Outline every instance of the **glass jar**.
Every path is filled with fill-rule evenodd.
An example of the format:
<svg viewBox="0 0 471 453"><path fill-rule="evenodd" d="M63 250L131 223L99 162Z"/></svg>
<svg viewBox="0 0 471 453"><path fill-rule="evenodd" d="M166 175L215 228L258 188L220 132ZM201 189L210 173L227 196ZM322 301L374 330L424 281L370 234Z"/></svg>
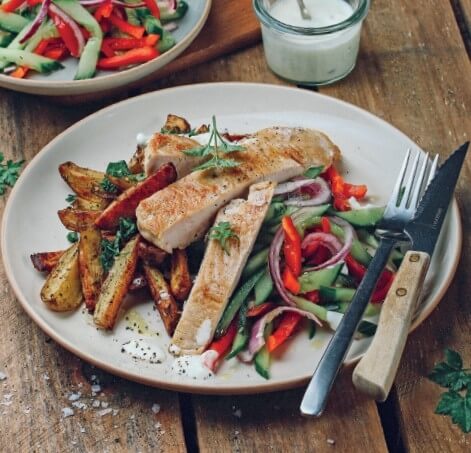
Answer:
<svg viewBox="0 0 471 453"><path fill-rule="evenodd" d="M296 0L253 0L253 7L261 23L263 43L266 59L271 70L281 77L293 83L305 85L323 85L330 84L347 76L355 66L359 48L361 27L369 9L370 0L335 0L337 5L329 0L304 0L313 19L303 21ZM341 11L332 11L332 7L340 7ZM334 23L336 17L342 19Z"/></svg>

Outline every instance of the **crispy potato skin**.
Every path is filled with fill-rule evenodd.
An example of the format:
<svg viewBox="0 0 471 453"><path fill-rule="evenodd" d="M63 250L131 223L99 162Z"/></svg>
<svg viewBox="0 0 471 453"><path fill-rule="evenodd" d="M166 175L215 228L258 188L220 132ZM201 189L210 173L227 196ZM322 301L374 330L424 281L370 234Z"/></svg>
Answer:
<svg viewBox="0 0 471 453"><path fill-rule="evenodd" d="M146 241L141 237L139 244L139 251L138 249L139 258L146 262L156 265L162 264L162 263L168 255L165 251L151 244Z"/></svg>
<svg viewBox="0 0 471 453"><path fill-rule="evenodd" d="M188 262L186 252L185 250L175 249L172 255L171 264L171 272L170 285L171 291L175 298L180 301L184 301L189 295L192 285L190 274L188 267Z"/></svg>
<svg viewBox="0 0 471 453"><path fill-rule="evenodd" d="M148 264L144 264L143 268L150 291L156 307L160 315L166 330L169 336L172 336L180 317L181 313L176 302L171 293L170 289L161 272L156 268Z"/></svg>
<svg viewBox="0 0 471 453"><path fill-rule="evenodd" d="M83 297L79 272L78 251L78 244L74 244L62 255L57 264L52 270L45 282L41 291L40 296L42 300L51 310L60 312L74 310L82 303Z"/></svg>
<svg viewBox="0 0 471 453"><path fill-rule="evenodd" d="M106 208L100 216L96 219L95 224L102 229L114 229L118 224L120 217L130 217L135 218L135 212L138 205L141 201L158 191L164 188L175 181L177 177L177 173L173 164L169 163L161 166L157 172L135 186L130 188L124 192Z"/></svg>
<svg viewBox="0 0 471 453"><path fill-rule="evenodd" d="M61 250L59 251L47 252L43 252L37 253L30 255L31 260L35 269L41 272L50 273L57 264L60 258L65 252L65 250Z"/></svg>
<svg viewBox="0 0 471 453"><path fill-rule="evenodd" d="M191 126L185 118L172 114L168 114L167 117L166 122L163 127L164 131L168 133L179 133L177 134L185 133L189 133L191 130Z"/></svg>
<svg viewBox="0 0 471 453"><path fill-rule="evenodd" d="M136 174L144 172L144 167L143 163L144 157L144 147L140 146L139 145L128 163L128 167L131 172L131 173Z"/></svg>
<svg viewBox="0 0 471 453"><path fill-rule="evenodd" d="M61 221L66 228L72 231L79 232L86 229L89 229L95 226L95 222L97 218L101 215L102 211L79 210L70 207L58 211L58 215Z"/></svg>
<svg viewBox="0 0 471 453"><path fill-rule="evenodd" d="M130 180L129 178L125 177L120 178L109 175L106 175L110 182L111 182L116 186L122 191L124 191L138 184L136 183L138 182Z"/></svg>
<svg viewBox="0 0 471 453"><path fill-rule="evenodd" d="M75 201L73 202L72 206L73 208L78 210L93 211L102 211L105 207L109 205L109 201L103 199L99 201L90 201L80 197L77 197Z"/></svg>
<svg viewBox="0 0 471 453"><path fill-rule="evenodd" d="M82 286L82 290L86 306L89 311L93 311L95 307L100 291L104 273L100 260L101 242L101 234L99 229L92 227L81 232L79 244L79 263L80 275Z"/></svg>
<svg viewBox="0 0 471 453"><path fill-rule="evenodd" d="M111 330L114 326L122 303L127 293L134 276L137 265L138 257L138 253L139 235L136 236L128 242L117 257L104 282L95 308L94 317L94 321L96 325L102 328Z"/></svg>
<svg viewBox="0 0 471 453"><path fill-rule="evenodd" d="M59 166L59 172L65 181L78 196L87 200L94 202L99 202L103 200L116 198L115 195L104 191L100 184L103 180L105 176L105 173L78 166L72 162L65 162Z"/></svg>

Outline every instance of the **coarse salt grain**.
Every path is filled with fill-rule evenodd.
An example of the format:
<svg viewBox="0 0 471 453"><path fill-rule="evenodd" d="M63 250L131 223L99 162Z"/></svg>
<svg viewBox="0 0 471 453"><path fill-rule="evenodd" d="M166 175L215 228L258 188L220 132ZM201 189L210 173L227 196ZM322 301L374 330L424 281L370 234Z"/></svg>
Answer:
<svg viewBox="0 0 471 453"><path fill-rule="evenodd" d="M112 409L110 408L106 408L108 409L103 409L99 411L97 411L97 414L101 417L102 417L111 413L112 413Z"/></svg>
<svg viewBox="0 0 471 453"><path fill-rule="evenodd" d="M94 400L92 403L92 407L96 408L100 407L100 401L98 400Z"/></svg>
<svg viewBox="0 0 471 453"><path fill-rule="evenodd" d="M6 380L7 379L7 375L3 372L0 371L0 381Z"/></svg>
<svg viewBox="0 0 471 453"><path fill-rule="evenodd" d="M152 411L155 415L156 414L160 412L160 405L156 403L155 402L152 406Z"/></svg>
<svg viewBox="0 0 471 453"><path fill-rule="evenodd" d="M71 393L68 398L69 401L77 401L81 396L81 392L77 392L79 393Z"/></svg>
<svg viewBox="0 0 471 453"><path fill-rule="evenodd" d="M72 401L72 406L78 409L84 410L87 409L87 405L84 403L80 401L74 401L73 403Z"/></svg>
<svg viewBox="0 0 471 453"><path fill-rule="evenodd" d="M240 418L242 417L242 413L241 409L238 409L234 411L233 414L235 417Z"/></svg>
<svg viewBox="0 0 471 453"><path fill-rule="evenodd" d="M335 440L334 440L330 438L328 438L327 441L328 444L333 445L335 444Z"/></svg>
<svg viewBox="0 0 471 453"><path fill-rule="evenodd" d="M95 393L97 393L101 392L101 386L98 384L93 384L91 387L91 391Z"/></svg>
<svg viewBox="0 0 471 453"><path fill-rule="evenodd" d="M66 407L62 409L62 414L63 418L66 418L74 415L74 411L73 409L69 407Z"/></svg>
<svg viewBox="0 0 471 453"><path fill-rule="evenodd" d="M101 407L103 408L107 408L109 405L109 403L105 401L101 401Z"/></svg>

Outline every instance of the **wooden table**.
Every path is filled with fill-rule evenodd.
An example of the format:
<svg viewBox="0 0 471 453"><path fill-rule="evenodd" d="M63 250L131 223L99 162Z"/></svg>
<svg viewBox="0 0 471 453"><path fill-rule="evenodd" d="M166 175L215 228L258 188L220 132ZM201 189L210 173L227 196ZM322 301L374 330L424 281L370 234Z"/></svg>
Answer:
<svg viewBox="0 0 471 453"><path fill-rule="evenodd" d="M302 389L249 397L214 397L179 394L146 387L108 375L76 358L46 337L26 315L17 302L0 267L0 370L8 375L0 384L0 402L12 402L0 406L0 452L41 452L46 451L91 452L206 451L283 452L362 451L471 452L471 436L466 436L445 417L434 415L434 408L442 390L425 376L441 358L445 347L454 348L462 354L466 365L471 366L470 330L471 326L470 278L471 258L471 160L468 156L457 193L461 208L465 235L461 263L453 283L439 306L427 321L411 335L391 396L385 404L376 404L355 392L351 383L351 371L345 371L337 382L325 416L317 420L301 418L298 412ZM363 31L361 51L357 67L346 80L318 91L363 107L395 125L428 151L444 154L471 137L471 67L468 53L471 48L471 0L375 0ZM41 98L0 90L0 149L9 158L30 160L40 149L65 128L112 101L108 100L73 107L60 105ZM195 83L232 80L283 84L266 67L261 44L254 47L186 71L129 93L122 93L121 98L164 87ZM90 396L93 374L101 379L103 390L96 398L107 402L114 412L100 416L98 412L106 407L77 410L74 416L63 419L61 409L70 405L69 393L78 391ZM158 414L151 411L154 403L161 405ZM3 196L0 201L1 211L6 201Z"/></svg>

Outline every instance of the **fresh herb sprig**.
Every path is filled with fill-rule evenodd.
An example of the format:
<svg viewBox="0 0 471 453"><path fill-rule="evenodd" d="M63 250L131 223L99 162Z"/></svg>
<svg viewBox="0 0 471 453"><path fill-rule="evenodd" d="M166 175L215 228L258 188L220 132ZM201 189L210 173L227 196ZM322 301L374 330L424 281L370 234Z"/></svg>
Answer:
<svg viewBox="0 0 471 453"><path fill-rule="evenodd" d="M126 178L131 181L137 182L141 181L146 178L144 173L134 174L131 172L127 164L124 160L121 160L116 162L110 162L107 166L106 171L106 175L100 184L101 187L105 192L114 194L119 192L119 187L114 184L107 176L112 176L118 178Z"/></svg>
<svg viewBox="0 0 471 453"><path fill-rule="evenodd" d="M67 239L70 243L74 243L78 242L79 238L78 233L73 231L69 232L66 237L68 238Z"/></svg>
<svg viewBox="0 0 471 453"><path fill-rule="evenodd" d="M101 248L100 261L104 271L108 273L114 263L115 259L120 253L120 251L126 242L134 236L138 231L135 223L133 219L121 217L119 220L118 229L113 240L102 239L101 244Z"/></svg>
<svg viewBox="0 0 471 453"><path fill-rule="evenodd" d="M225 221L221 221L216 225L211 228L209 232L209 239L216 240L220 243L221 247L227 255L230 255L228 244L228 241L232 239L238 242L240 241L239 237L233 230L231 226L230 222Z"/></svg>
<svg viewBox="0 0 471 453"><path fill-rule="evenodd" d="M3 153L0 153L0 195L4 195L8 187L13 187L19 176L21 168L25 161L23 160L16 162L9 160L5 163L3 163L4 159Z"/></svg>
<svg viewBox="0 0 471 453"><path fill-rule="evenodd" d="M77 195L75 194L68 194L65 200L67 203L72 204L76 201L77 197Z"/></svg>
<svg viewBox="0 0 471 453"><path fill-rule="evenodd" d="M445 349L445 362L437 363L429 375L429 379L443 387L450 389L441 395L440 399L434 413L450 416L453 423L458 425L465 433L471 432L471 369L464 369L462 359L459 353L449 349Z"/></svg>
<svg viewBox="0 0 471 453"><path fill-rule="evenodd" d="M238 151L243 151L246 149L242 146L233 144L225 141L217 130L216 119L214 115L212 118L212 124L210 137L207 145L197 147L184 151L185 155L196 157L204 157L211 156L211 158L202 164L193 168L193 171L212 169L229 168L239 167L240 163L233 159L225 157L228 154Z"/></svg>

